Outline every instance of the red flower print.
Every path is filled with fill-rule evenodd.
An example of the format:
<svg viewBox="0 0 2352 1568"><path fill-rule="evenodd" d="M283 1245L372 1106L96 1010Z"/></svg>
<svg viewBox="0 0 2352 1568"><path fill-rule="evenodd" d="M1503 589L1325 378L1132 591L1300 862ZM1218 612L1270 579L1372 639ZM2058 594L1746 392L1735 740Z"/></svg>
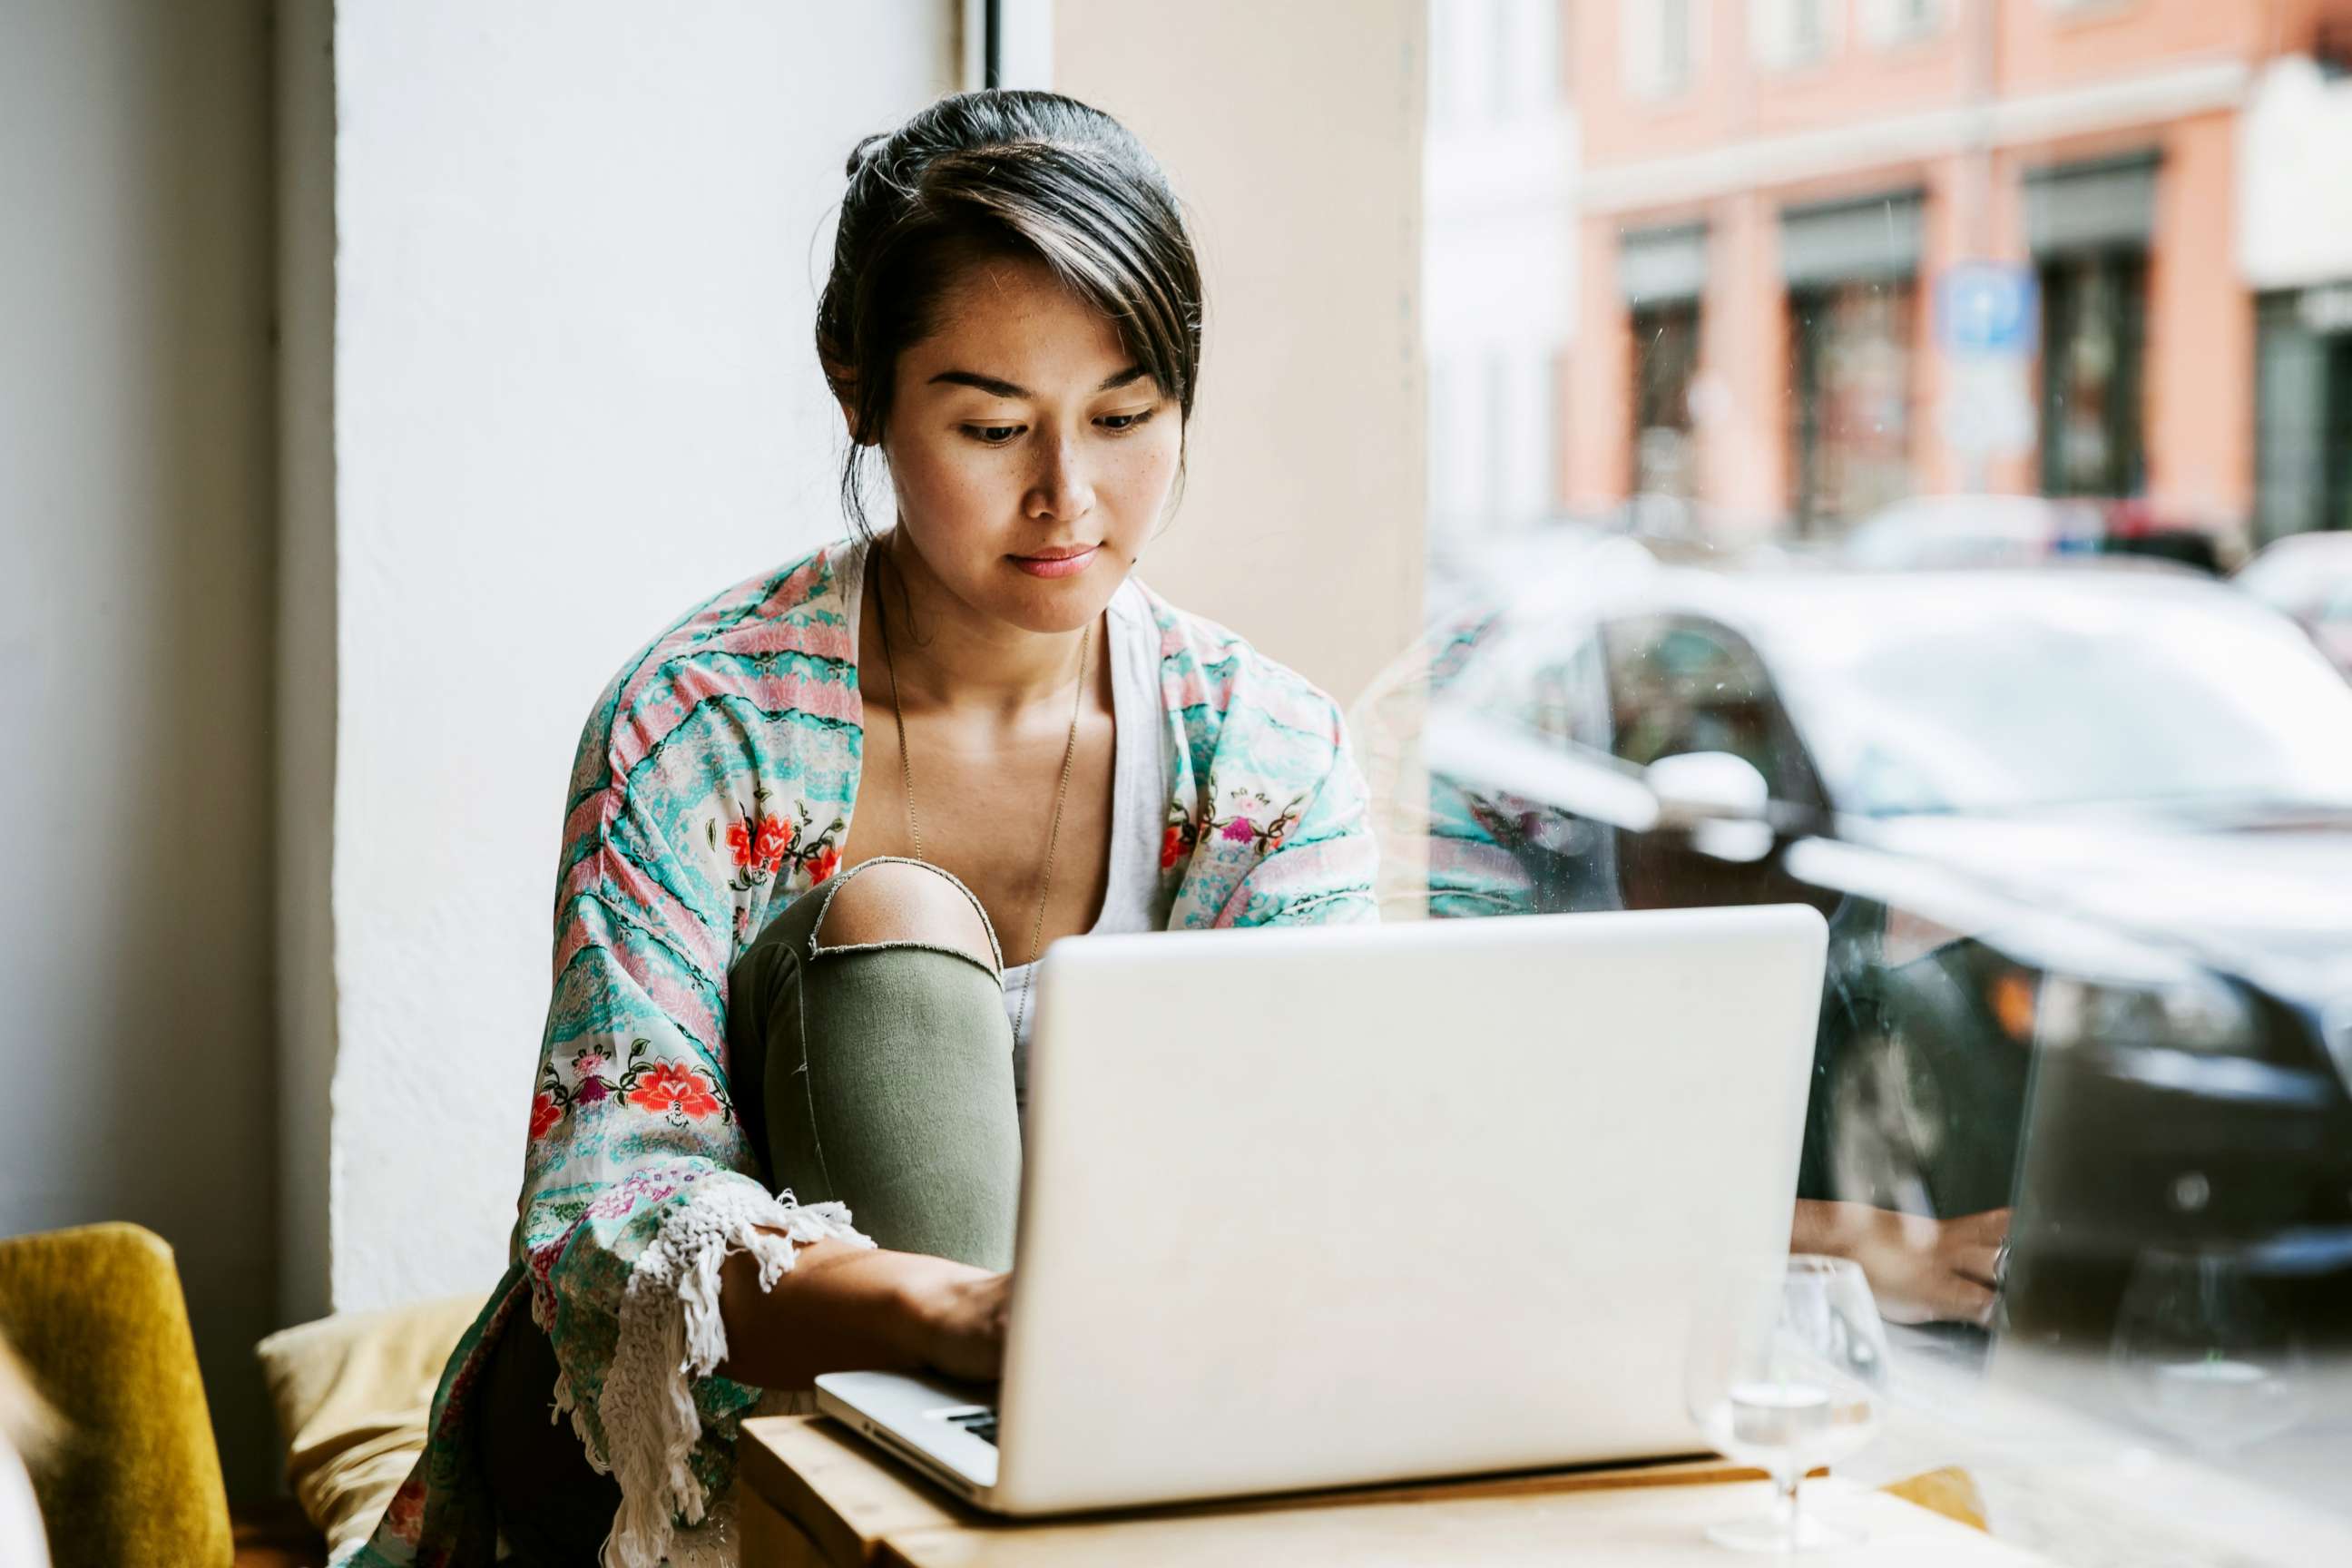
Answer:
<svg viewBox="0 0 2352 1568"><path fill-rule="evenodd" d="M828 846L806 861L812 886L825 880L833 875L838 867L839 850Z"/></svg>
<svg viewBox="0 0 2352 1568"><path fill-rule="evenodd" d="M552 1094L541 1090L534 1099L530 1121L530 1138L534 1141L542 1137L557 1124L563 1112Z"/></svg>
<svg viewBox="0 0 2352 1568"><path fill-rule="evenodd" d="M1246 817L1236 816L1223 828L1221 837L1225 840L1244 843L1252 842L1256 837L1256 830Z"/></svg>
<svg viewBox="0 0 2352 1568"><path fill-rule="evenodd" d="M421 1483L412 1480L400 1488L387 1509L385 1521L395 1537L404 1542L415 1542L421 1527L425 1488Z"/></svg>
<svg viewBox="0 0 2352 1568"><path fill-rule="evenodd" d="M672 1061L653 1066L626 1098L631 1103L654 1113L699 1119L719 1110L720 1105L705 1079L695 1070Z"/></svg>
<svg viewBox="0 0 2352 1568"><path fill-rule="evenodd" d="M1163 872L1171 869L1181 857L1184 850L1185 829L1181 826L1170 825L1164 831L1159 866Z"/></svg>
<svg viewBox="0 0 2352 1568"><path fill-rule="evenodd" d="M752 855L761 869L772 872L775 870L791 847L793 837L788 825L774 818L766 818L759 823L752 841Z"/></svg>
<svg viewBox="0 0 2352 1568"><path fill-rule="evenodd" d="M733 864L739 868L749 868L755 859L753 829L748 822L739 821L729 826L727 836Z"/></svg>

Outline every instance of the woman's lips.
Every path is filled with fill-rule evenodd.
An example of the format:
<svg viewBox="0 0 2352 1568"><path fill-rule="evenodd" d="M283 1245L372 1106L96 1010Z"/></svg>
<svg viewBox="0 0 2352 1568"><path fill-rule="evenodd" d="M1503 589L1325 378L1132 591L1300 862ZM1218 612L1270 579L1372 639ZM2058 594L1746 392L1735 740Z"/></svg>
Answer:
<svg viewBox="0 0 2352 1568"><path fill-rule="evenodd" d="M1086 570L1097 552L1098 546L1087 546L1072 551L1024 556L1017 555L1010 558L1018 568L1034 576L1044 578L1060 578L1074 575Z"/></svg>

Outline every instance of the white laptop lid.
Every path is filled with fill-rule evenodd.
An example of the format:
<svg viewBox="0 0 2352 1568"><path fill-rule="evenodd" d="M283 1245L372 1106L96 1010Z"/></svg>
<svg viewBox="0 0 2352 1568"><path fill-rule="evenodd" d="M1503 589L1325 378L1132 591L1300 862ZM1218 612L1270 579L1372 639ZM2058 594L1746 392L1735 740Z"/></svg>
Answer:
<svg viewBox="0 0 2352 1568"><path fill-rule="evenodd" d="M1049 951L1041 984L994 1507L1036 1512L1692 1451L1705 1447L1684 1412L1682 1361L1692 1296L1729 1259L1786 1252L1821 989L1826 930L1811 909L1777 907L1071 940Z"/></svg>

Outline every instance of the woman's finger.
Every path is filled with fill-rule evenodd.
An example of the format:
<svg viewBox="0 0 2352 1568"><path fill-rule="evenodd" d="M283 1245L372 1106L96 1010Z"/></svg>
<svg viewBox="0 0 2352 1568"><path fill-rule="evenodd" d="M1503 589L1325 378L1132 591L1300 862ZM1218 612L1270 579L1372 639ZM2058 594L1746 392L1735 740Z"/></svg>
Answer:
<svg viewBox="0 0 2352 1568"><path fill-rule="evenodd" d="M1995 1294L1989 1285L1955 1275L1948 1279L1945 1289L1939 1291L1938 1316L1947 1320L1970 1322L1982 1326L1990 1323L1996 1300Z"/></svg>
<svg viewBox="0 0 2352 1568"><path fill-rule="evenodd" d="M2000 1282L1998 1274L1999 1245L1969 1242L1947 1249L1946 1263L1951 1272L1990 1289L1997 1288Z"/></svg>

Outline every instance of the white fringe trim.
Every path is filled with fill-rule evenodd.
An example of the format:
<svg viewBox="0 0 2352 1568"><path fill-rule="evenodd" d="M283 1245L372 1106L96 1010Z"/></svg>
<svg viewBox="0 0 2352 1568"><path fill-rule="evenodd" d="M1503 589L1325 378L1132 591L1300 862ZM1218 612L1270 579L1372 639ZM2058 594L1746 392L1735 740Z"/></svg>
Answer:
<svg viewBox="0 0 2352 1568"><path fill-rule="evenodd" d="M793 1266L798 1246L833 1238L871 1247L873 1243L852 1227L848 1209L837 1203L802 1205L742 1181L699 1190L670 1216L634 1267L620 1305L616 1350L598 1404L610 1461L603 1466L621 1483L622 1503L600 1557L604 1568L656 1568L667 1559L677 1568L735 1562L731 1509L707 1500L688 1460L702 1429L690 1383L711 1374L729 1353L719 1299L721 1265L733 1252L751 1252L760 1262L759 1284L763 1292Z"/></svg>

